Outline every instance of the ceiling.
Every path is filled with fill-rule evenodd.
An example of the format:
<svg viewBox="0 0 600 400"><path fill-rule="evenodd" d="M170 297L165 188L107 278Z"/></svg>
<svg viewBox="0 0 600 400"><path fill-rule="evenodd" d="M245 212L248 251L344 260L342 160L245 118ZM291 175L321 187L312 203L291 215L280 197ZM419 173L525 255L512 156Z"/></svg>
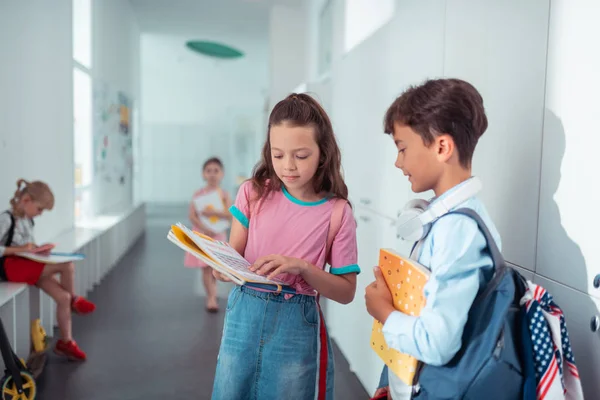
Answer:
<svg viewBox="0 0 600 400"><path fill-rule="evenodd" d="M248 40L258 40L267 42L269 25L269 9L276 4L300 8L305 0L129 0L132 5L142 33L152 33L187 36L191 39L208 39L217 40L225 38L238 37Z"/></svg>

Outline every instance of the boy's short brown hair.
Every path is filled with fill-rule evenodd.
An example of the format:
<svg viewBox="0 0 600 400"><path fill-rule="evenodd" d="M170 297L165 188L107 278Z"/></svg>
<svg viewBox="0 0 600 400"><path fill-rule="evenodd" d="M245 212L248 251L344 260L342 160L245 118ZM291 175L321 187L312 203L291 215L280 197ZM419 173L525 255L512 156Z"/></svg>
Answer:
<svg viewBox="0 0 600 400"><path fill-rule="evenodd" d="M408 126L421 136L425 145L430 145L438 134L449 134L453 139L458 151L460 164L465 167L470 167L476 144L487 128L488 124L481 95L471 84L459 79L436 79L427 81L420 85L411 87L395 100L386 112L384 123L384 130L386 134L393 134L394 122Z"/></svg>

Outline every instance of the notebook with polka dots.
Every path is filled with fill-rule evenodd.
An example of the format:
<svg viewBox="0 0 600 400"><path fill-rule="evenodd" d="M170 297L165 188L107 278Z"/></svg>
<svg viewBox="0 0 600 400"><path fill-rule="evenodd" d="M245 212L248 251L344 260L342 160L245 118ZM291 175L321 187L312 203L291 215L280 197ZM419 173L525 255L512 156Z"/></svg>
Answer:
<svg viewBox="0 0 600 400"><path fill-rule="evenodd" d="M379 266L393 297L395 309L408 315L418 316L425 304L424 287L429 277L429 270L417 262L401 255L390 249L380 249ZM382 324L376 319L373 324L371 339L371 346L388 367L392 371L403 381L409 385L412 384L418 361L413 357L400 352L387 346L382 330Z"/></svg>

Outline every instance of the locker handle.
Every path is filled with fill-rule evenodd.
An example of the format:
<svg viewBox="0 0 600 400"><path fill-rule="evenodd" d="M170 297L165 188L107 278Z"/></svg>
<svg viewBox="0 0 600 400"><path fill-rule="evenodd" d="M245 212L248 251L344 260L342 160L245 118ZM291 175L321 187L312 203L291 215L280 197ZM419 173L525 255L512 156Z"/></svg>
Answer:
<svg viewBox="0 0 600 400"><path fill-rule="evenodd" d="M593 332L597 332L600 328L600 318L597 316L593 316L595 317L592 317L590 324L591 331Z"/></svg>

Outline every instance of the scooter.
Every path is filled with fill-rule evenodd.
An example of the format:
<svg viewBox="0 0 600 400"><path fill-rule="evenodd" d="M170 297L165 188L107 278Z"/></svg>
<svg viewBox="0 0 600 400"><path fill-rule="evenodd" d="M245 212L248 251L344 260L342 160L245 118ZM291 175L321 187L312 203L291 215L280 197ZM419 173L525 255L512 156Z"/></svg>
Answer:
<svg viewBox="0 0 600 400"><path fill-rule="evenodd" d="M37 390L36 382L26 363L15 354L8 338L1 319L0 320L0 350L5 367L4 375L0 381L2 400L33 400L36 398Z"/></svg>

